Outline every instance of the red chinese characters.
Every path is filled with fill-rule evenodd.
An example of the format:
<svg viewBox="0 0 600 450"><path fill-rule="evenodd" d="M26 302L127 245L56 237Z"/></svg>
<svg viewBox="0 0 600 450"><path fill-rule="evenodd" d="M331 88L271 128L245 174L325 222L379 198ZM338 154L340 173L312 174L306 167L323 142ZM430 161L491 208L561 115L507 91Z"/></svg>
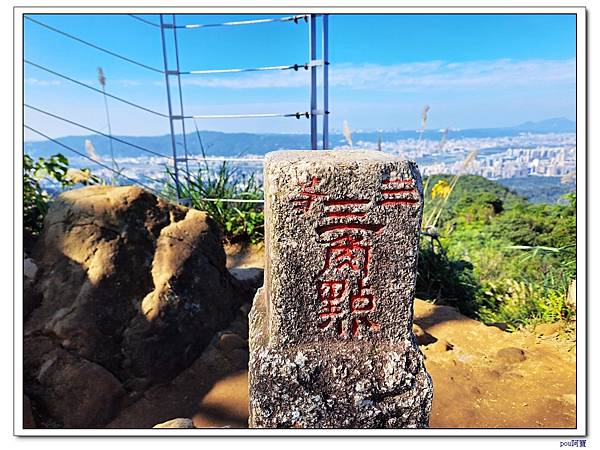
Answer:
<svg viewBox="0 0 600 450"><path fill-rule="evenodd" d="M329 281L320 281L318 287L318 291L320 303L319 318L320 318L319 327L322 329L327 328L331 325L335 326L338 334L343 335L346 333L343 327L344 323L341 319L344 296L347 286L347 280L335 281L327 280Z"/></svg>
<svg viewBox="0 0 600 450"><path fill-rule="evenodd" d="M373 237L383 230L384 224L369 220L369 208L381 206L410 204L418 202L417 193L413 180L389 179L383 182L382 188L375 199L361 198L331 198L319 188L320 180L313 175L309 182L300 184L300 192L290 199L295 210L306 212L318 202L322 212L315 226L315 230L324 246L323 265L316 282L316 288L319 302L318 319L318 327L323 330L332 330L338 335L345 338L358 337L366 331L377 332L381 326L372 318L378 307L378 299L369 284L369 275L371 270Z"/></svg>
<svg viewBox="0 0 600 450"><path fill-rule="evenodd" d="M419 200L417 191L414 185L414 180L410 180L389 178L383 181L384 186L381 190L381 199L378 200L377 204L385 206L390 205L408 205L417 203Z"/></svg>
<svg viewBox="0 0 600 450"><path fill-rule="evenodd" d="M300 185L301 190L298 196L291 199L292 203L294 204L293 209L299 209L305 212L309 210L312 204L317 198L326 196L323 193L316 191L316 187L319 183L319 179L315 176L313 176L310 182L301 184Z"/></svg>
<svg viewBox="0 0 600 450"><path fill-rule="evenodd" d="M366 277L368 274L368 263L370 259L370 255L371 249L369 245L362 244L362 236L344 235L328 242L329 246L326 248L325 263L324 271L331 268L339 269L345 266L350 268L358 273L362 271Z"/></svg>
<svg viewBox="0 0 600 450"><path fill-rule="evenodd" d="M352 234L345 231L341 236L324 242L326 244L324 265L321 271L318 291L320 304L319 317L319 327L323 329L334 328L337 334L343 337L360 335L361 327L365 327L376 332L380 327L366 316L376 310L376 300L367 283L370 268L372 251L371 244L367 242L367 236Z"/></svg>

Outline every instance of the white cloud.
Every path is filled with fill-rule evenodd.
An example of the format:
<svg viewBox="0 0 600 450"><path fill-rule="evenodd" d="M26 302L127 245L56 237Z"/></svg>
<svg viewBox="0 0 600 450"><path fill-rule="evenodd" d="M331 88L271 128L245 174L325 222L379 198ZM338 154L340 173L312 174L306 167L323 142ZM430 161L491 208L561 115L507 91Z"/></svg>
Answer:
<svg viewBox="0 0 600 450"><path fill-rule="evenodd" d="M373 64L331 64L330 69L330 86L358 90L385 90L399 92L450 91L470 89L481 89L529 87L534 88L544 86L569 84L575 87L575 58L563 60L551 60L535 59L519 61L508 59L460 62L432 61L405 63L389 65ZM238 74L204 75L187 75L182 77L182 85L206 88L237 89L276 88L306 88L309 84L309 71L302 68L297 71L292 70L263 72L250 72ZM131 79L113 80L112 85L126 88L138 86L164 86L164 81L146 81ZM53 86L64 84L59 80L42 80L34 78L26 78L25 83L32 86ZM85 82L93 86L97 85L97 80L86 80Z"/></svg>
<svg viewBox="0 0 600 450"><path fill-rule="evenodd" d="M364 90L390 90L407 92L427 90L446 90L478 88L519 87L575 83L575 60L546 60L538 59L518 61L507 59L486 61L452 62L435 61L389 65L369 64L343 64L330 66L330 86ZM292 70L277 72L246 73L237 75L202 76L187 76L183 81L184 85L217 88L239 89L260 88L288 88L305 87L309 84L308 71L302 69L297 72Z"/></svg>
<svg viewBox="0 0 600 450"><path fill-rule="evenodd" d="M119 85L123 87L134 87L142 85L142 84L139 80L123 79L121 80L116 80L115 82Z"/></svg>
<svg viewBox="0 0 600 450"><path fill-rule="evenodd" d="M44 80L31 77L24 80L26 85L35 86L39 86L48 87L62 85L64 84L61 80ZM109 80L107 82L107 91L111 84L113 85L117 85L121 87L132 87L141 86L145 83L139 80L129 79L118 79L113 81ZM100 87L97 79L86 79L82 80L78 80L83 83L95 87ZM164 85L164 80L161 85L165 86Z"/></svg>
<svg viewBox="0 0 600 450"><path fill-rule="evenodd" d="M54 86L59 85L62 83L58 80L42 80L35 78L29 78L25 79L25 84L33 86Z"/></svg>

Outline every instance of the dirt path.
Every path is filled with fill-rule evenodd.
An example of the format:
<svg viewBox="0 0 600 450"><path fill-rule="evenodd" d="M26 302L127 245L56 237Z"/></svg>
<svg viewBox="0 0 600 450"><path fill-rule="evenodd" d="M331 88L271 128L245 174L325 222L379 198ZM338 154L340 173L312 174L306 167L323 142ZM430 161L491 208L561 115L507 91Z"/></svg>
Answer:
<svg viewBox="0 0 600 450"><path fill-rule="evenodd" d="M575 372L575 344L560 336L549 327L545 331L507 333L463 316L454 309L416 300L414 323L427 334L419 339L424 345L420 346L426 358L425 364L434 382L434 399L430 424L434 428L572 428L576 427L575 406L576 381Z"/></svg>
<svg viewBox="0 0 600 450"><path fill-rule="evenodd" d="M416 300L414 310L415 331L421 348L426 358L425 363L434 383L434 397L430 423L431 428L574 428L576 424L576 381L575 370L576 352L575 343L560 335L556 327L548 326L540 327L535 331L523 331L508 333L465 317L453 308ZM146 394L144 398L123 412L111 427L147 427L175 417L192 417L196 427L245 427L247 422L248 401L247 386L247 346L242 350L239 341L229 336L224 345L222 336L211 346L194 366L183 373L169 385ZM246 271L262 267L263 256L261 247L244 248L228 247L228 268ZM247 328L241 317L233 330L243 339L247 338ZM236 357L231 351L231 341L238 343L235 347Z"/></svg>

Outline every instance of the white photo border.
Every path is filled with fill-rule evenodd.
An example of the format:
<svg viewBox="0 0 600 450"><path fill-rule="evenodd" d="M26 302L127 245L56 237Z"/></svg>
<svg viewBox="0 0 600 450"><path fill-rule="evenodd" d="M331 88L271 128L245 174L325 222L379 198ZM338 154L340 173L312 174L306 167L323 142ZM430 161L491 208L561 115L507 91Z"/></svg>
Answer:
<svg viewBox="0 0 600 450"><path fill-rule="evenodd" d="M190 7L169 5L159 6L82 6L78 7L44 6L15 6L13 10L14 66L14 120L13 126L14 172L14 296L13 300L14 346L14 382L13 433L17 436L384 436L437 436L441 437L462 436L490 437L495 436L542 437L582 437L588 434L587 326L588 322L587 311L587 173L588 169L587 150L587 15L586 7L522 7L514 6L500 7L484 6L468 7L434 6L405 7L399 6L351 6L347 7L329 6L231 6L225 3L220 6ZM166 13L189 14L292 14L315 13L345 14L576 14L576 139L577 187L577 306L578 318L576 331L577 351L576 428L558 429L554 428L454 429L407 429L385 430L341 429L147 429L23 429L23 218L22 214L23 200L22 182L23 126L23 15L36 13L67 14L151 14Z"/></svg>

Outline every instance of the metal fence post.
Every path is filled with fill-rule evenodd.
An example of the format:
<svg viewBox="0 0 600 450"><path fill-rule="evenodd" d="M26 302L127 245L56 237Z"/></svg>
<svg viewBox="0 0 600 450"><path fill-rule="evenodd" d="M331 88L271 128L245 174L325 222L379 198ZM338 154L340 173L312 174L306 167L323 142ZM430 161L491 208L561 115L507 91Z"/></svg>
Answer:
<svg viewBox="0 0 600 450"><path fill-rule="evenodd" d="M316 18L314 14L310 14L309 31L309 53L311 65L310 70L311 81L310 96L310 116L311 138L311 148L316 151L317 147L317 67L313 63L316 59Z"/></svg>
<svg viewBox="0 0 600 450"><path fill-rule="evenodd" d="M176 22L176 17L174 13L172 16L173 32L174 44L176 60L176 74L178 83L178 87L181 119L182 129L183 145L184 149L184 160L186 175L187 184L189 189L190 183L190 179L188 159L188 155L187 140L185 124L185 117L183 103L182 87L181 83L180 66L178 46ZM189 204L189 198L188 201Z"/></svg>
<svg viewBox="0 0 600 450"><path fill-rule="evenodd" d="M322 17L322 47L323 69L323 130L322 134L323 138L323 143L322 147L326 151L329 147L329 94L328 90L329 86L329 67L328 44L328 14L324 14Z"/></svg>
<svg viewBox="0 0 600 450"><path fill-rule="evenodd" d="M167 93L167 97L169 120L174 168L174 179L176 187L176 192L178 203L181 199L181 189L178 170L177 159L177 153L173 120L170 86L169 78L168 61L165 36L163 15L160 13L160 25L162 45L164 65L164 70Z"/></svg>

